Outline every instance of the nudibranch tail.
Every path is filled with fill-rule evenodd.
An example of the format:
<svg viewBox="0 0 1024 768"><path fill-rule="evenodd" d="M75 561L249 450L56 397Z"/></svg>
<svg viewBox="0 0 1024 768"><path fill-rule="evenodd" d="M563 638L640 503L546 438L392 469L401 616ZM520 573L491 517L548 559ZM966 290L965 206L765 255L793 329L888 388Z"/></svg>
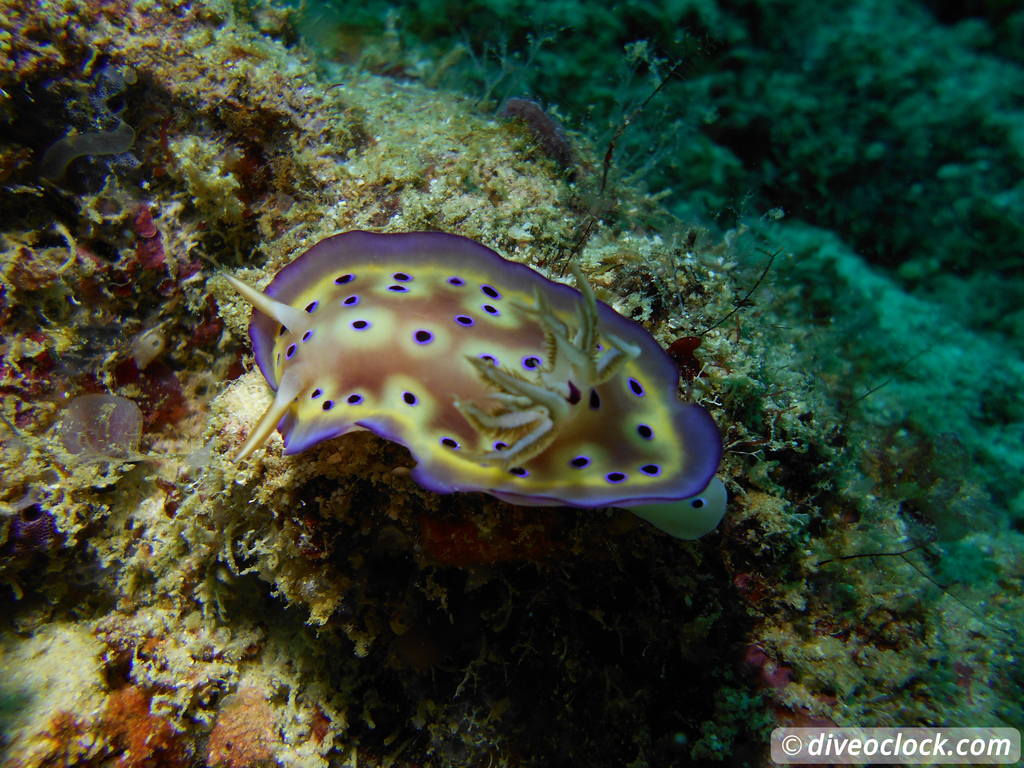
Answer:
<svg viewBox="0 0 1024 768"><path fill-rule="evenodd" d="M668 502L638 505L626 505L632 513L644 519L661 530L677 538L690 540L699 538L715 529L725 514L728 500L728 495L724 483L717 476L712 478L705 489L693 496Z"/></svg>

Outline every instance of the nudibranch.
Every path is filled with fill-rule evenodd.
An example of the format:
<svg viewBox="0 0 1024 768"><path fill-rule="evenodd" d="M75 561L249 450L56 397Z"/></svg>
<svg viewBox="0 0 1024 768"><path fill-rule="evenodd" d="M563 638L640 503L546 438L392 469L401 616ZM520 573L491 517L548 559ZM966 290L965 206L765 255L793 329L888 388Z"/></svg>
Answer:
<svg viewBox="0 0 1024 768"><path fill-rule="evenodd" d="M725 508L725 488L714 477L723 451L718 429L706 409L678 398L678 367L645 329L598 300L577 269L577 289L554 282L468 238L439 232L379 233L352 231L325 238L280 270L262 293L232 276L226 279L255 308L249 331L256 362L276 396L237 455L240 461L259 448L277 428L283 436L285 454L295 454L321 441L361 428L408 447L417 463L411 475L423 488L440 493L479 491L525 506L627 507L677 536L695 537L715 527Z"/></svg>

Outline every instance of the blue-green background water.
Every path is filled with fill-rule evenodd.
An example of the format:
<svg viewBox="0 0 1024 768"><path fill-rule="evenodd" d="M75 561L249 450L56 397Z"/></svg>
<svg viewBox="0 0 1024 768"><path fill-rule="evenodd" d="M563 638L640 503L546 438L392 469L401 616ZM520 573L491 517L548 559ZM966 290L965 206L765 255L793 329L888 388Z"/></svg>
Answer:
<svg viewBox="0 0 1024 768"><path fill-rule="evenodd" d="M514 2L342 3L310 3L299 26L327 74L339 63L416 79L469 95L481 111L495 113L509 96L535 99L600 154L616 138L612 178L641 185L659 197L667 215L716 229L749 228L780 253L765 291L754 297L788 325L808 328L802 348L767 365L813 368L830 396L847 404L849 437L869 455L874 444L894 465L885 476L907 498L901 509L929 521L930 572L905 571L908 589L968 584L971 609L988 616L996 643L1005 643L1015 630L976 601L1021 588L1006 583L1007 571L991 561L983 536L1018 536L1024 528L1024 15L1018 4L997 2L714 2L697 0L665 3ZM773 305L773 296L790 291L800 298L794 305ZM579 185L594 184L599 168L583 169ZM879 551L896 549L883 533L873 541ZM1020 709L997 715L1019 723ZM656 215L641 225L659 228Z"/></svg>
<svg viewBox="0 0 1024 768"><path fill-rule="evenodd" d="M867 2L482 3L309 3L301 27L326 61L358 62L414 77L423 60L455 59L445 73L431 78L479 98L484 110L513 95L533 98L562 116L568 126L601 143L673 67L678 68L657 99L637 116L618 146L621 172L637 175L653 192L669 190L663 204L677 216L698 215L725 225L779 206L792 218L835 231L870 263L891 269L907 286L929 293L942 274L1019 274L1024 243L1024 199L1021 192L1024 13L1009 3ZM973 324L1015 332L1010 315L1022 303L1021 287L1004 281L985 306L964 306Z"/></svg>
<svg viewBox="0 0 1024 768"><path fill-rule="evenodd" d="M309 3L297 26L325 70L352 64L457 90L477 100L479 110L495 112L507 97L532 97L601 151L628 117L631 123L616 143L612 175L647 187L673 216L719 228L750 226L791 256L775 264L777 281L800 285L807 303L791 319L816 323L838 360L817 359L824 373L841 371L858 379L857 402L883 421L906 420L928 435L952 434L969 452L963 470L976 476L1014 526L1024 525L1024 403L1020 363L1024 337L1024 13L1014 2L707 2L661 3L513 2ZM636 109L668 75L660 92L644 109Z"/></svg>

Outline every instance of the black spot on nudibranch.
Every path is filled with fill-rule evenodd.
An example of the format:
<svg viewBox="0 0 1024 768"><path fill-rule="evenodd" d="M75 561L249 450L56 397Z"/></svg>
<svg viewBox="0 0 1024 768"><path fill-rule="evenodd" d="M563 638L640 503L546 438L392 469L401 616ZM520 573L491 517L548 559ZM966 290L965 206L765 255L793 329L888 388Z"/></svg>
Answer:
<svg viewBox="0 0 1024 768"><path fill-rule="evenodd" d="M646 475L651 476L656 476L660 474L661 470L660 466L655 464L648 464L640 467L640 472Z"/></svg>
<svg viewBox="0 0 1024 768"><path fill-rule="evenodd" d="M388 291L395 292L408 292L408 287L403 285L392 285L388 287Z"/></svg>
<svg viewBox="0 0 1024 768"><path fill-rule="evenodd" d="M409 405L415 405L418 403L418 399L412 392L405 391L402 396L404 402Z"/></svg>
<svg viewBox="0 0 1024 768"><path fill-rule="evenodd" d="M343 285L352 282L355 278L355 274L344 274L336 278L334 282L339 285Z"/></svg>
<svg viewBox="0 0 1024 768"><path fill-rule="evenodd" d="M330 400L325 400L322 405L322 409L325 411L331 410L334 406L334 401Z"/></svg>
<svg viewBox="0 0 1024 768"><path fill-rule="evenodd" d="M314 300L305 307L305 311L310 314L314 313L317 309L319 305L319 300Z"/></svg>
<svg viewBox="0 0 1024 768"><path fill-rule="evenodd" d="M541 365L541 361L538 357L534 356L527 356L522 359L522 366L529 370L533 370Z"/></svg>
<svg viewBox="0 0 1024 768"><path fill-rule="evenodd" d="M359 303L360 299L358 295L351 295L342 301L342 304L346 306L354 306Z"/></svg>
<svg viewBox="0 0 1024 768"><path fill-rule="evenodd" d="M500 441L495 441L493 444L493 450L498 451L505 450L508 446L506 442Z"/></svg>
<svg viewBox="0 0 1024 768"><path fill-rule="evenodd" d="M589 457L580 455L576 457L569 462L572 467L579 469L583 468L589 465L590 461Z"/></svg>
<svg viewBox="0 0 1024 768"><path fill-rule="evenodd" d="M497 316L501 314L499 310L493 306L489 304L485 304L480 307L485 311L485 312L493 316Z"/></svg>
<svg viewBox="0 0 1024 768"><path fill-rule="evenodd" d="M470 316L466 315L455 315L455 322L465 327L469 327L474 324L474 320Z"/></svg>
<svg viewBox="0 0 1024 768"><path fill-rule="evenodd" d="M458 450L460 446L457 441L450 437L442 437L439 442L443 446L454 450Z"/></svg>
<svg viewBox="0 0 1024 768"><path fill-rule="evenodd" d="M351 405L357 405L363 402L363 396L358 394L351 394L347 397L346 402Z"/></svg>
<svg viewBox="0 0 1024 768"><path fill-rule="evenodd" d="M285 357L289 361L295 354L297 350L297 344L292 344L287 347Z"/></svg>
<svg viewBox="0 0 1024 768"><path fill-rule="evenodd" d="M305 332L301 338L302 342L307 342L313 335L313 330L311 329Z"/></svg>
<svg viewBox="0 0 1024 768"><path fill-rule="evenodd" d="M641 424L637 426L637 433L644 439L649 440L653 438L653 431L651 427L645 424Z"/></svg>
<svg viewBox="0 0 1024 768"><path fill-rule="evenodd" d="M366 329L370 327L370 322L363 320L356 320L351 323L351 327L357 331L361 331Z"/></svg>
<svg viewBox="0 0 1024 768"><path fill-rule="evenodd" d="M479 358L496 366L498 365L497 359L493 356L489 354L481 354Z"/></svg>
<svg viewBox="0 0 1024 768"><path fill-rule="evenodd" d="M613 484L617 484L625 481L627 478L626 474L621 472L609 472L605 477L606 481Z"/></svg>
<svg viewBox="0 0 1024 768"><path fill-rule="evenodd" d="M700 498L695 498L691 500L691 507L695 509L699 509L703 507L705 503L704 499Z"/></svg>
<svg viewBox="0 0 1024 768"><path fill-rule="evenodd" d="M572 381L568 381L569 393L568 397L566 399L569 404L574 405L580 402L581 398L581 393L579 389Z"/></svg>
<svg viewBox="0 0 1024 768"><path fill-rule="evenodd" d="M432 342L434 337L433 333L423 329L419 329L413 335L414 341L418 344L424 345Z"/></svg>
<svg viewBox="0 0 1024 768"><path fill-rule="evenodd" d="M278 336L282 336L286 334L287 333L287 329L286 327L282 325L279 330L278 335Z"/></svg>
<svg viewBox="0 0 1024 768"><path fill-rule="evenodd" d="M590 393L589 400L589 406L592 410L596 410L600 408L601 402L600 397L596 389L592 389Z"/></svg>
<svg viewBox="0 0 1024 768"><path fill-rule="evenodd" d="M450 285L458 287L462 286L466 283L463 279L457 276L450 276L447 281Z"/></svg>
<svg viewBox="0 0 1024 768"><path fill-rule="evenodd" d="M501 299L501 294L494 287L490 285L485 284L481 286L481 290L484 294L493 299Z"/></svg>
<svg viewBox="0 0 1024 768"><path fill-rule="evenodd" d="M413 279L411 276L406 273L401 272L397 272L392 275L394 280L401 282L407 282Z"/></svg>
<svg viewBox="0 0 1024 768"><path fill-rule="evenodd" d="M628 379L628 383L631 390L636 396L640 397L644 396L645 392L643 387L637 379L631 377Z"/></svg>
<svg viewBox="0 0 1024 768"><path fill-rule="evenodd" d="M514 467L509 470L509 474L520 477L526 477L530 474L527 470L521 467Z"/></svg>
<svg viewBox="0 0 1024 768"><path fill-rule="evenodd" d="M310 395L311 399L317 399L322 396L323 392L320 388L317 388L312 391Z"/></svg>

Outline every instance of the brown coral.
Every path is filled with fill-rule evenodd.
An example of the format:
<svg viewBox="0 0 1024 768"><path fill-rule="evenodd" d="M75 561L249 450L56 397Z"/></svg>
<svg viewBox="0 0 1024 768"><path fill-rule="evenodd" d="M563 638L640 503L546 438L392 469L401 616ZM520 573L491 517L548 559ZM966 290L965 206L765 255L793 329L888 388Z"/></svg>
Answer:
<svg viewBox="0 0 1024 768"><path fill-rule="evenodd" d="M207 762L213 768L254 768L276 764L272 747L278 740L272 711L261 690L254 687L246 687L224 700L208 743Z"/></svg>
<svg viewBox="0 0 1024 768"><path fill-rule="evenodd" d="M122 768L177 768L189 765L189 759L178 734L167 720L151 713L149 694L137 687L129 685L112 692L108 700L104 720L111 742L122 751L116 764Z"/></svg>
<svg viewBox="0 0 1024 768"><path fill-rule="evenodd" d="M26 752L33 753L30 757L26 755L12 756L10 760L4 764L6 768L20 768L26 766L73 765L79 764L96 756L98 750L94 742L87 737L88 727L81 719L66 711L57 710L50 718L46 728L37 737L35 746Z"/></svg>

